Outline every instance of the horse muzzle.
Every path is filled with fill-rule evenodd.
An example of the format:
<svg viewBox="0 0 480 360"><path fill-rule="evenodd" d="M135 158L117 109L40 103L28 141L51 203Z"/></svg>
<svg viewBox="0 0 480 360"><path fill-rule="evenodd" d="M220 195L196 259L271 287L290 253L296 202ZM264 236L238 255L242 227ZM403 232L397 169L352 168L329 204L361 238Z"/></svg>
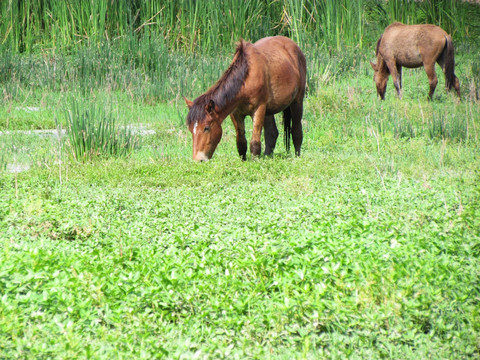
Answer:
<svg viewBox="0 0 480 360"><path fill-rule="evenodd" d="M201 162L208 161L209 159L209 158L204 152L200 151L199 151L193 155L193 160L198 161L196 162Z"/></svg>

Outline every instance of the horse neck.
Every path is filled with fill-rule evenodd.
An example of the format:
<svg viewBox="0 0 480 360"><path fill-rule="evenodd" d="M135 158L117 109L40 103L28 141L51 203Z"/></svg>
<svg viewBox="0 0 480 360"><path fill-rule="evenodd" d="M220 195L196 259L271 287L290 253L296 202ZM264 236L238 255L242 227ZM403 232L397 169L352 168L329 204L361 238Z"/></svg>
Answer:
<svg viewBox="0 0 480 360"><path fill-rule="evenodd" d="M247 50L250 46L242 41L237 47L237 51L231 64L214 86L208 91L209 95L214 101L216 105L216 109L222 121L232 112L239 103L242 95L242 88L244 88L245 82L249 72L249 67L247 57Z"/></svg>
<svg viewBox="0 0 480 360"><path fill-rule="evenodd" d="M226 103L223 107L219 108L217 112L222 122L225 118L231 114L238 105L240 103L240 99L239 94L237 94L234 99Z"/></svg>

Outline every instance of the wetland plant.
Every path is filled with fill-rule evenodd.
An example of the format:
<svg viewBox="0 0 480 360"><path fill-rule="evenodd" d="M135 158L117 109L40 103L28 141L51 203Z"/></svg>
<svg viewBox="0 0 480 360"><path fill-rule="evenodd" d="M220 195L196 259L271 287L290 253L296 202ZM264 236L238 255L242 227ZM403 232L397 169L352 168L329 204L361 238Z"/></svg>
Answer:
<svg viewBox="0 0 480 360"><path fill-rule="evenodd" d="M107 157L114 156L119 157L129 155L133 150L139 146L139 139L130 128L118 125L118 112L115 112L109 104L101 103L91 103L87 104L72 97L70 101L70 107L66 112L67 133L72 155L76 161L84 162L99 157Z"/></svg>

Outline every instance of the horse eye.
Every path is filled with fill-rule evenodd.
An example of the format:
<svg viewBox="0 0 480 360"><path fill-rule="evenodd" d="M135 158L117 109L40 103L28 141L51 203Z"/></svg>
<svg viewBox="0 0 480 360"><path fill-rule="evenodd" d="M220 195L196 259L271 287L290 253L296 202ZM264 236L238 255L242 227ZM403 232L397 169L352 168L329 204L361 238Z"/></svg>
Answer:
<svg viewBox="0 0 480 360"><path fill-rule="evenodd" d="M204 128L204 132L208 132L210 130L210 126L205 126Z"/></svg>

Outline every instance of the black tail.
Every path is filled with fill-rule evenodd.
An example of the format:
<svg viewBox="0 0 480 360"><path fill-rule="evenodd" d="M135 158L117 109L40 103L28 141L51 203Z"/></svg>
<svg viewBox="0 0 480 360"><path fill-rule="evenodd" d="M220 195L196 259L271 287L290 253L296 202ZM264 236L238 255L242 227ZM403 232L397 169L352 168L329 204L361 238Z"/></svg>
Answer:
<svg viewBox="0 0 480 360"><path fill-rule="evenodd" d="M445 57L445 72L446 84L446 88L450 90L451 88L455 86L455 79L456 77L454 71L455 64L454 55L454 48L452 40L450 36L445 36L446 40Z"/></svg>
<svg viewBox="0 0 480 360"><path fill-rule="evenodd" d="M291 128L292 126L292 117L290 107L287 107L283 112L283 116L284 134L284 138L285 146L287 153L290 151Z"/></svg>

